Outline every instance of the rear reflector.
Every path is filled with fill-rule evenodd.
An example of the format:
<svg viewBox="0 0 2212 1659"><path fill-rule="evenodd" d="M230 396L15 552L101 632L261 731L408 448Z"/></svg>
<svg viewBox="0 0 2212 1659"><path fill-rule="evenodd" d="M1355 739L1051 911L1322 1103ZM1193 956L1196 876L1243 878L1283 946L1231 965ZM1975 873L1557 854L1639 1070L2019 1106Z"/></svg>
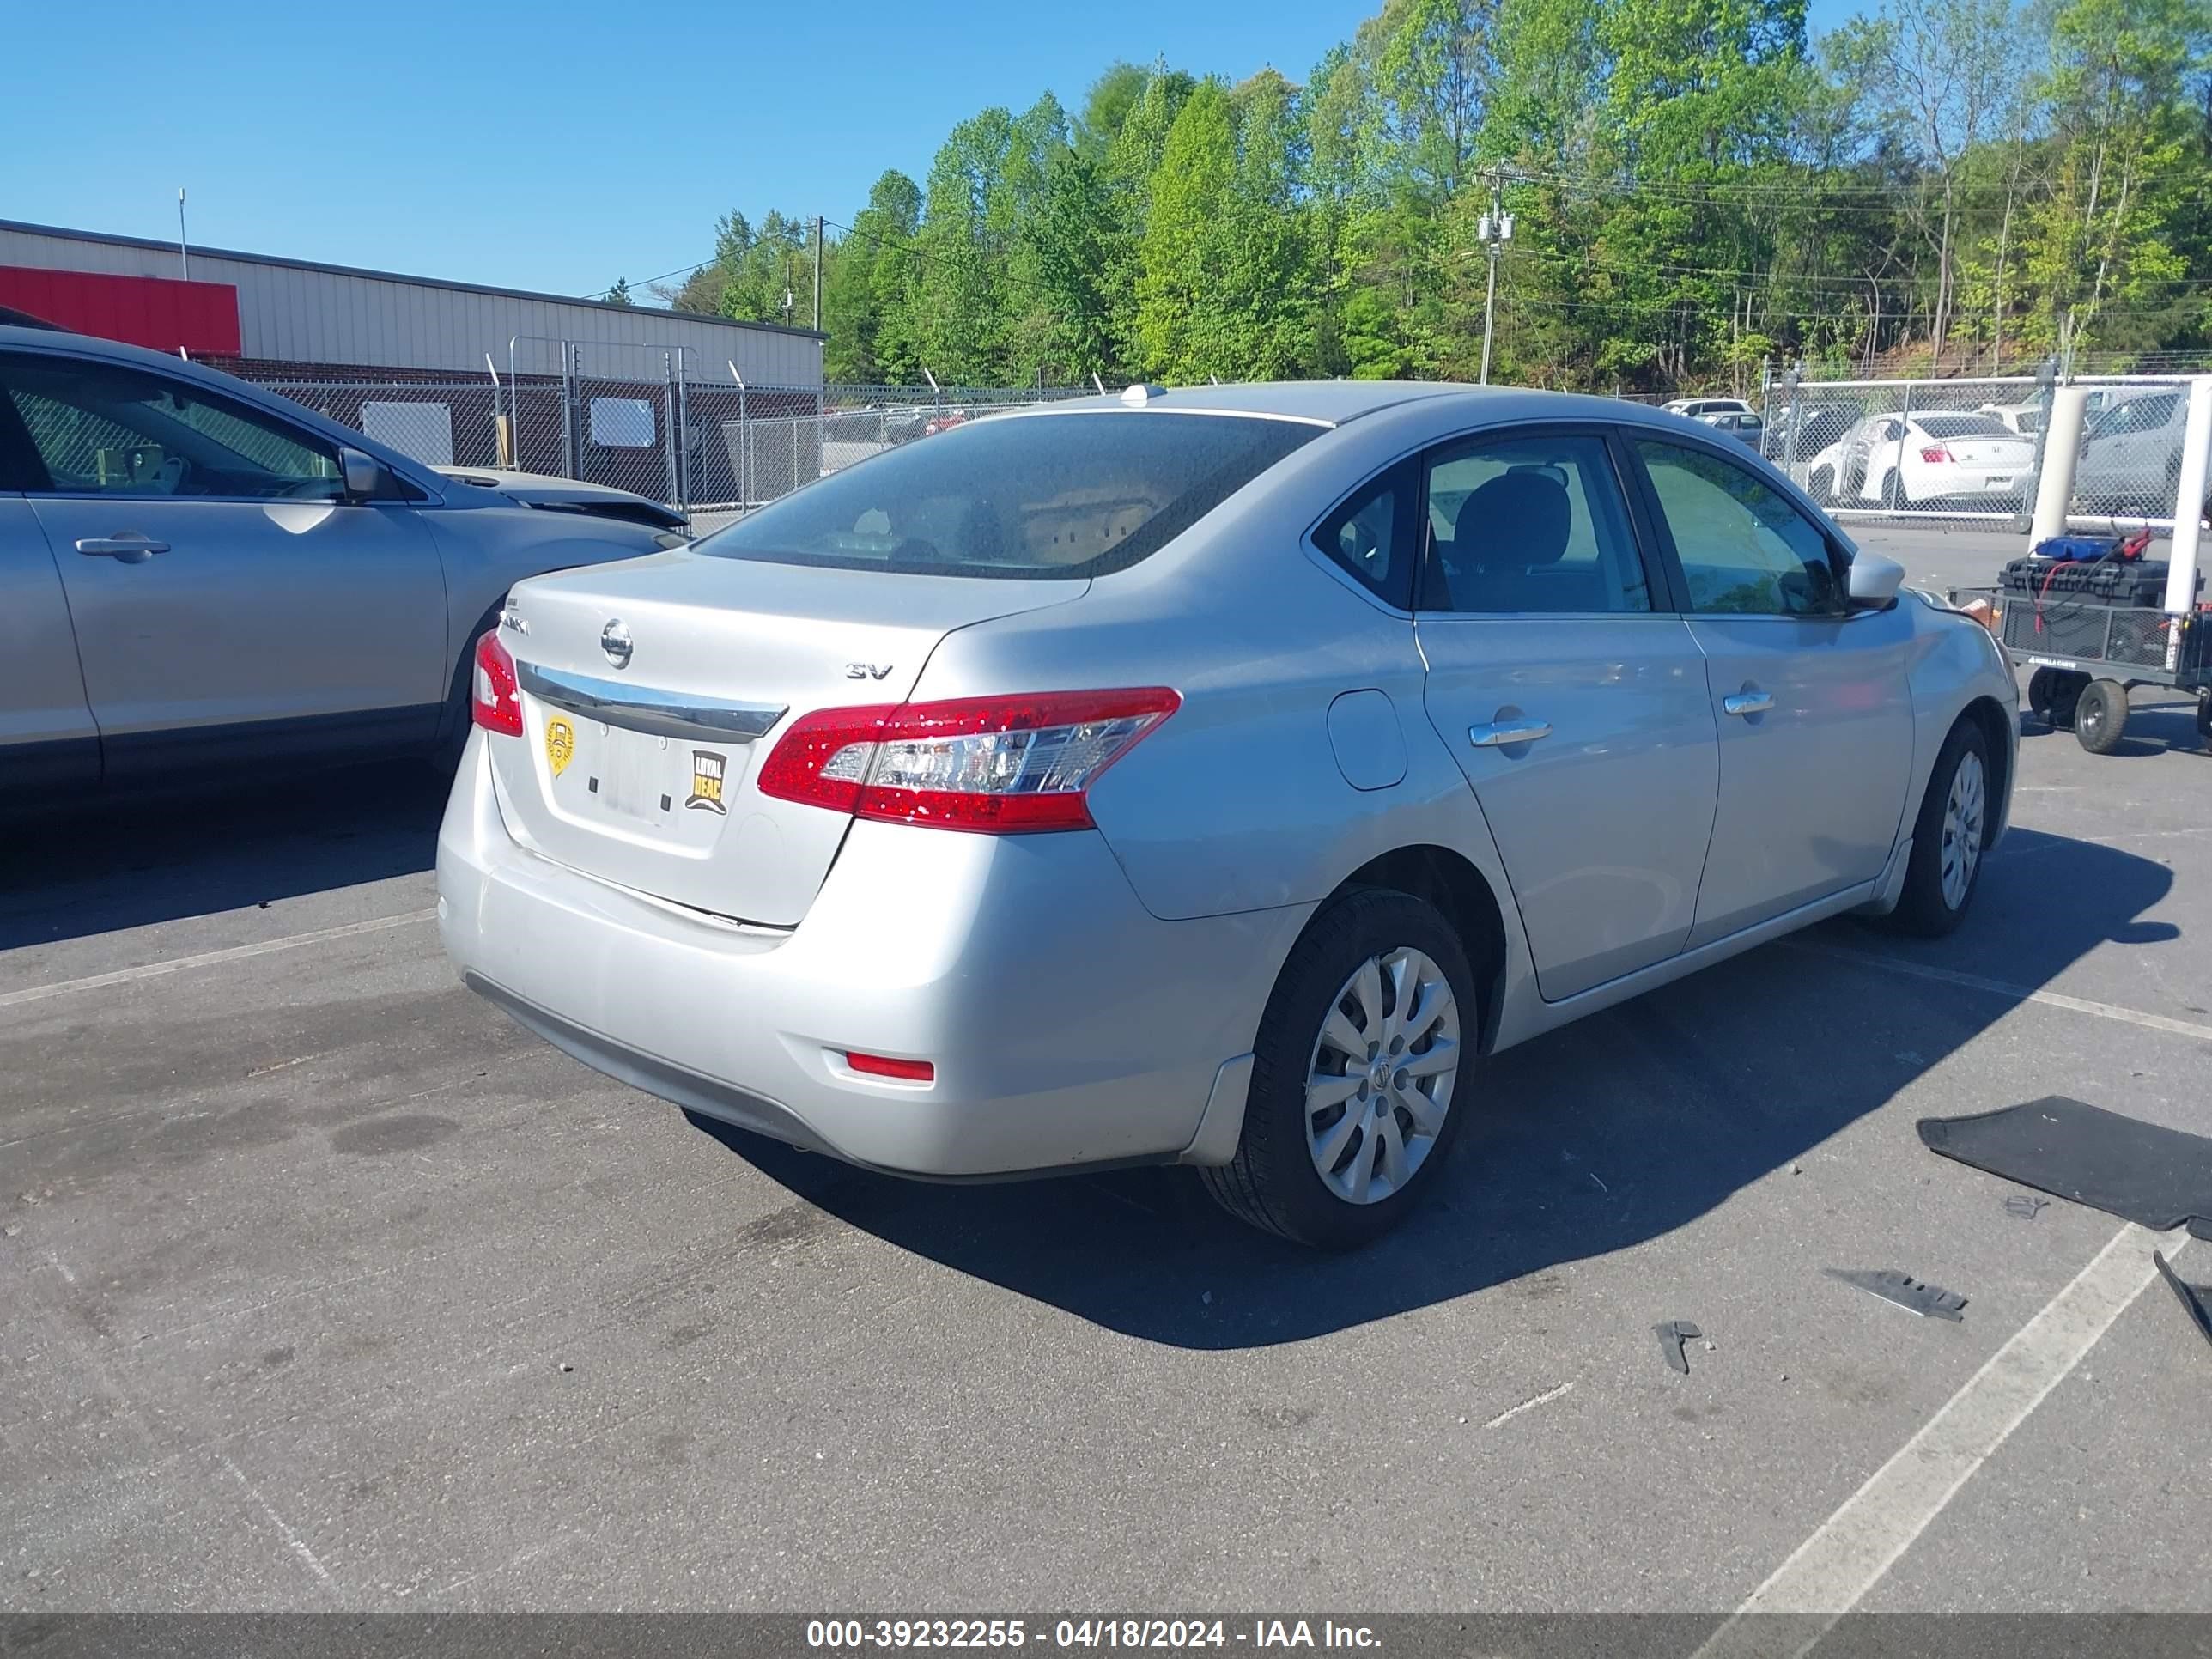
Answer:
<svg viewBox="0 0 2212 1659"><path fill-rule="evenodd" d="M794 720L763 764L755 786L763 795L880 820L993 834L1091 828L1086 791L1104 771L1180 707L1179 693L1156 688L1052 693L819 710Z"/></svg>
<svg viewBox="0 0 2212 1659"><path fill-rule="evenodd" d="M933 1066L932 1062L896 1059L849 1052L844 1056L850 1069L860 1073L909 1081L933 1082Z"/></svg>
<svg viewBox="0 0 2212 1659"><path fill-rule="evenodd" d="M482 635L476 647L471 708L473 724L495 734L520 737L524 731L514 662L494 629Z"/></svg>
<svg viewBox="0 0 2212 1659"><path fill-rule="evenodd" d="M1930 464L1944 464L1951 462L1953 458L1946 447L1936 445L1922 448L1921 456L1923 462Z"/></svg>

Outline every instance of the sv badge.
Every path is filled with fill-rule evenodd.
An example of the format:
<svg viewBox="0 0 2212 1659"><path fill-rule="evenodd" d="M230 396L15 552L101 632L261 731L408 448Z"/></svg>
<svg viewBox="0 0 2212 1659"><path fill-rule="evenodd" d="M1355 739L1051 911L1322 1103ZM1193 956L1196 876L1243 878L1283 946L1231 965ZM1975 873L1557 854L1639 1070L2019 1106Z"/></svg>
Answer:
<svg viewBox="0 0 2212 1659"><path fill-rule="evenodd" d="M853 680L866 679L879 681L886 678L892 671L892 665L854 662L845 665L845 677Z"/></svg>

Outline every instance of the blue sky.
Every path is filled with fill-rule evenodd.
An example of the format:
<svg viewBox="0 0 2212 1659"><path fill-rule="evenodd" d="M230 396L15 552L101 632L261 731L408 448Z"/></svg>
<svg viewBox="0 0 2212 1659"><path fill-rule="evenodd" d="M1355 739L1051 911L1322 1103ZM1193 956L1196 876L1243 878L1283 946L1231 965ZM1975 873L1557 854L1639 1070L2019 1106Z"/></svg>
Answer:
<svg viewBox="0 0 2212 1659"><path fill-rule="evenodd" d="M590 293L623 276L635 283L710 253L714 216L731 206L848 220L886 165L921 176L949 127L990 103L1020 108L1048 87L1073 107L1098 70L1117 57L1242 76L1269 64L1297 80L1380 0L866 0L763 6L741 1L379 0L367 6L271 0L101 0L94 46L82 5L20 0L7 26L11 62L0 97L0 217L138 235L173 236L178 185L188 187L191 236L202 244L561 293ZM1847 14L1845 0L1814 0L1816 28Z"/></svg>

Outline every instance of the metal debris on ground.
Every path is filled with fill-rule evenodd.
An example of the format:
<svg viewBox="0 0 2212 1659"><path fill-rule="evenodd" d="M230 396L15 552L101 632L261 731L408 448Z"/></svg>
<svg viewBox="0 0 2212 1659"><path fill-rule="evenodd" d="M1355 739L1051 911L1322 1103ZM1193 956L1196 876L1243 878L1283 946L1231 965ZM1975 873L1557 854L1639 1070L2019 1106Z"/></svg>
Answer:
<svg viewBox="0 0 2212 1659"><path fill-rule="evenodd" d="M2193 1286L2180 1279L2160 1251L2153 1250L2153 1262L2160 1274L2174 1291L2197 1328L2209 1342L2212 1342L2212 1286Z"/></svg>
<svg viewBox="0 0 2212 1659"><path fill-rule="evenodd" d="M1703 1333L1698 1327L1688 1321L1662 1322L1653 1328L1661 1345L1666 1363L1678 1373L1687 1376L1690 1370L1685 1350L1686 1341L1702 1340Z"/></svg>
<svg viewBox="0 0 2212 1659"><path fill-rule="evenodd" d="M1830 1267L1822 1270L1827 1276L1869 1292L1917 1315L1960 1322L1967 1298L1894 1270L1847 1270Z"/></svg>
<svg viewBox="0 0 2212 1659"><path fill-rule="evenodd" d="M2047 1207L2050 1200L2041 1197L2025 1194L2012 1194L2003 1200L2003 1208L2007 1213L2018 1218L2034 1220L2043 1208Z"/></svg>

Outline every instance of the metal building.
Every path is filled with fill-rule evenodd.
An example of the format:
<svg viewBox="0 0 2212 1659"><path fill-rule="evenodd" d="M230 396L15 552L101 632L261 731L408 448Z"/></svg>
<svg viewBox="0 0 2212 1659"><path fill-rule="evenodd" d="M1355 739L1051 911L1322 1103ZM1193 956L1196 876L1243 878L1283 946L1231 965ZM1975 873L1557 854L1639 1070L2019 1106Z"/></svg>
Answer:
<svg viewBox="0 0 2212 1659"><path fill-rule="evenodd" d="M823 335L805 330L199 247L181 257L178 244L0 221L0 302L69 327L246 370L255 378L327 379L334 368L371 379L485 376L488 356L504 376L513 363L524 375L557 372L557 343L570 342L590 374L658 380L658 354L683 351L687 378L792 388L821 385Z"/></svg>

